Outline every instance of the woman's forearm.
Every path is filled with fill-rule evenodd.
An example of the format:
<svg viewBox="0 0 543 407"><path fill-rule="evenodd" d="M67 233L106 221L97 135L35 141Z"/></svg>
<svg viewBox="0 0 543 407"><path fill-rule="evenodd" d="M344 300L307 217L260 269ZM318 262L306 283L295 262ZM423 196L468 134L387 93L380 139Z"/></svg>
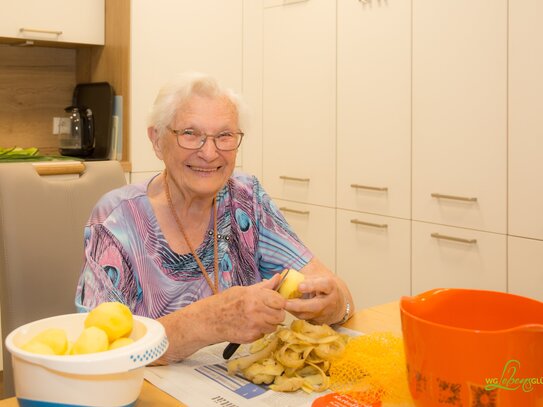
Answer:
<svg viewBox="0 0 543 407"><path fill-rule="evenodd" d="M200 349L204 347L217 342L212 328L213 324L208 315L203 309L208 301L204 300L199 301L158 319L165 328L169 343L168 351L159 359L158 364L166 364L178 362L188 357Z"/></svg>

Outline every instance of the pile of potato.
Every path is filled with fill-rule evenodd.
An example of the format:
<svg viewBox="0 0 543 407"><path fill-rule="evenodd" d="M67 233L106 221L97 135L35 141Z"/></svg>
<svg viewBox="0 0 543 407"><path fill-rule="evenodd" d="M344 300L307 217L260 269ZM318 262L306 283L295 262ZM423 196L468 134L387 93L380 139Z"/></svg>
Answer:
<svg viewBox="0 0 543 407"><path fill-rule="evenodd" d="M99 305L90 312L85 319L83 330L74 343L70 342L65 331L59 328L48 328L37 334L32 339L21 346L22 349L33 353L51 355L76 355L107 351L131 344L135 341L129 337L133 328L133 315L128 307L118 302L107 302Z"/></svg>

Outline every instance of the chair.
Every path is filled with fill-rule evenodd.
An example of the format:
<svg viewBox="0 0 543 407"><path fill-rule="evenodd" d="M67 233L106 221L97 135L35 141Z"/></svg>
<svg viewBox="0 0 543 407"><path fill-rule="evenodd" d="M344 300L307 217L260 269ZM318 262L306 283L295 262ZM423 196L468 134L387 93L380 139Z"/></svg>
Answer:
<svg viewBox="0 0 543 407"><path fill-rule="evenodd" d="M17 327L32 321L54 315L76 312L75 301L76 286L83 263L83 232L85 224L95 203L106 192L126 184L124 173L118 161L93 161L84 163L84 171L78 175L58 177L40 176L31 163L10 163L0 164L0 284L2 344L9 333ZM14 396L10 353L3 347L4 386L4 397Z"/></svg>

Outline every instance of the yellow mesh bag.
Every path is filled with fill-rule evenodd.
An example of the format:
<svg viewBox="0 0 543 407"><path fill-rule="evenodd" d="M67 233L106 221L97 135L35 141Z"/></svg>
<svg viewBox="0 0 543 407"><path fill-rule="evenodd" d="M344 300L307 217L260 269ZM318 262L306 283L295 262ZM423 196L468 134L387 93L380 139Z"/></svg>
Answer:
<svg viewBox="0 0 543 407"><path fill-rule="evenodd" d="M363 335L351 339L346 346L343 354L338 358L332 361L329 372L330 376L330 388L337 393L346 394L360 402L371 405L380 402L387 405L402 405L411 401L408 385L403 340L388 332Z"/></svg>

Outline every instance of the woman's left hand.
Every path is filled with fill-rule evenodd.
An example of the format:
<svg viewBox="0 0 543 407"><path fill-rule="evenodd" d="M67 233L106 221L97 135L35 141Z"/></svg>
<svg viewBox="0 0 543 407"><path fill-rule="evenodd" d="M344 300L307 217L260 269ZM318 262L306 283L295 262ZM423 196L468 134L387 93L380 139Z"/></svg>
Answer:
<svg viewBox="0 0 543 407"><path fill-rule="evenodd" d="M300 270L305 276L305 280L299 285L298 289L303 295L301 299L296 299L288 300L285 309L298 318L310 321L317 324L333 324L342 320L345 315L347 307L347 301L350 305L351 309L350 315L354 310L352 307L352 298L350 293L344 282L336 276L314 257L305 267Z"/></svg>

